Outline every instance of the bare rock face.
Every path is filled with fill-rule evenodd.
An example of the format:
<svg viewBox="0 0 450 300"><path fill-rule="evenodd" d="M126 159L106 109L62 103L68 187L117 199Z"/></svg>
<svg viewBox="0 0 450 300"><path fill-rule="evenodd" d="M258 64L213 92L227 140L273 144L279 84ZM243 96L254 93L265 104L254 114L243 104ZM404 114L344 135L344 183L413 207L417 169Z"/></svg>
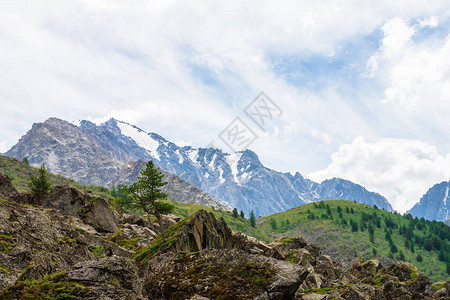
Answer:
<svg viewBox="0 0 450 300"><path fill-rule="evenodd" d="M201 210L194 214L191 218L184 226L177 237L177 241L173 245L172 249L176 251L180 251L195 252L210 248L219 249L231 249L248 250L248 245L243 240L236 236L235 237L222 218L218 220L215 219L214 215L203 210Z"/></svg>
<svg viewBox="0 0 450 300"><path fill-rule="evenodd" d="M56 209L66 215L73 216L78 216L79 210L90 202L91 197L78 189L67 186L58 186L54 188L43 202L43 207L47 207Z"/></svg>
<svg viewBox="0 0 450 300"><path fill-rule="evenodd" d="M30 280L43 277L44 275L70 269L75 264L97 259L97 255L92 252L92 247L99 249L98 255L111 255L130 256L131 253L112 243L108 242L97 235L89 233L87 230L79 228L75 225L83 222L76 217L68 217L55 210L26 206L11 202L0 201L0 264L2 268L0 272L0 290L5 287L14 283L22 272L22 279Z"/></svg>
<svg viewBox="0 0 450 300"><path fill-rule="evenodd" d="M117 218L109 207L109 203L107 203L104 199L98 198L94 198L92 201L79 210L79 214L82 219L86 223L94 227L97 231L102 232L114 232L118 230L117 226L118 222Z"/></svg>
<svg viewBox="0 0 450 300"><path fill-rule="evenodd" d="M72 269L64 275L64 280L75 282L81 282L85 287L89 288L90 292L87 296L92 299L138 299L137 295L141 294L141 282L138 275L138 269L133 261L128 258L115 256L111 256L103 259L90 261L82 263L75 264Z"/></svg>
<svg viewBox="0 0 450 300"><path fill-rule="evenodd" d="M14 201L20 197L20 193L14 188L11 182L10 178L0 173L0 198L2 198L8 200L12 200Z"/></svg>
<svg viewBox="0 0 450 300"><path fill-rule="evenodd" d="M97 231L104 232L114 232L118 230L117 226L118 222L117 218L111 210L108 203L103 199L99 198L93 198L89 195L75 188L67 186L58 186L53 189L43 202L43 207L55 208L65 215L80 217L85 223L94 227Z"/></svg>

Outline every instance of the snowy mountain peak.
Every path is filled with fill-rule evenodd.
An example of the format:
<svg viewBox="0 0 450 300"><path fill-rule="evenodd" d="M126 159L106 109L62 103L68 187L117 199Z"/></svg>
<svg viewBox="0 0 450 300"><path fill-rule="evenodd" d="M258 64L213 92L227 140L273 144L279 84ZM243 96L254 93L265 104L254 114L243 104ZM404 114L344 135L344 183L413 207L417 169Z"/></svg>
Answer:
<svg viewBox="0 0 450 300"><path fill-rule="evenodd" d="M431 187L422 197L418 203L406 213L409 213L415 217L421 218L422 217L429 220L435 220L445 222L450 216L450 198L449 200L450 181L445 181Z"/></svg>
<svg viewBox="0 0 450 300"><path fill-rule="evenodd" d="M31 163L38 164L46 163L51 170L84 183L111 186L114 182L116 175L127 162L141 160L145 161L153 160L157 166L169 173L177 175L188 182L213 196L223 204L243 210L246 215L253 210L257 216L270 214L321 199L339 199L354 200L371 205L376 204L381 208L392 209L385 198L377 194L369 192L360 186L349 182L342 182L336 179L319 184L304 178L298 172L294 176L266 168L260 161L256 153L250 150L229 154L217 148L195 148L188 146L180 147L155 133L145 131L131 124L114 119L98 125L84 120L74 125L62 120L52 118L43 123L36 123L22 140L6 154L21 159L27 155Z"/></svg>
<svg viewBox="0 0 450 300"><path fill-rule="evenodd" d="M117 124L122 134L130 138L136 142L139 146L147 150L149 154L158 160L160 160L160 157L158 153L158 149L160 145L159 141L155 139L148 133L135 126L129 124L125 122L118 121Z"/></svg>

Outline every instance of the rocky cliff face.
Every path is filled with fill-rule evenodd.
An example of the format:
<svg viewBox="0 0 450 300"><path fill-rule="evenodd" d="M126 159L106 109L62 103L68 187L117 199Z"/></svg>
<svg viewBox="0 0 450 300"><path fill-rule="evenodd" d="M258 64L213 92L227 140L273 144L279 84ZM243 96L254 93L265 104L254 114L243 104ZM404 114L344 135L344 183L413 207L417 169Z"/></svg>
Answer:
<svg viewBox="0 0 450 300"><path fill-rule="evenodd" d="M81 183L105 186L109 187L119 184L129 184L135 181L140 172L145 166L145 162L138 159L142 157L147 159L151 157L142 153L148 153L134 143L130 143L129 138L121 134L120 129L115 125L115 121L110 121L99 127L92 123L83 121L79 127L67 122L55 118L51 118L43 123L34 124L31 130L21 138L18 144L8 151L7 155L21 159L26 156L32 165L39 166L44 163L50 172L63 175L76 180ZM165 172L168 183L164 190L169 194L169 198L179 202L197 204L229 210L230 208L222 204L209 195L175 175Z"/></svg>
<svg viewBox="0 0 450 300"><path fill-rule="evenodd" d="M353 200L382 208L392 212L392 208L385 198L378 194L369 192L359 185L338 179L332 179L319 184L304 178L298 173L294 175L278 172L265 167L254 152L248 150L232 154L225 153L218 149L208 148L179 147L154 133L148 133L132 125L112 119L100 126L87 121L81 121L78 126L53 118L43 123L38 123L13 147L5 154L21 159L26 155L32 164L39 165L45 162L50 171L72 178L83 183L108 186L125 181L134 181L137 169L126 165L132 161L152 159L155 164L170 173L176 175L212 196L224 205L242 210L247 214L252 210L258 215L266 215L325 198L335 197L346 200Z"/></svg>
<svg viewBox="0 0 450 300"><path fill-rule="evenodd" d="M102 208L109 208L105 202L68 187L60 187L42 201L48 208L20 204L13 201L18 193L11 193L13 187L7 184L0 185L0 193L4 195L8 193L14 198L0 200L0 299L38 298L129 299L350 299L447 299L450 295L450 281L432 286L428 279L412 265L399 261L385 268L376 260L365 262L359 259L354 260L350 269L346 269L321 252L317 245L309 245L301 238L280 240L268 245L249 237L231 232L224 221L203 210L183 220L170 216L165 219L167 241L163 242L155 233L159 226L145 218L131 214L120 215L110 210L107 215ZM115 225L118 230L112 233L94 225L106 220L103 224ZM97 209L93 204L98 203Z"/></svg>
<svg viewBox="0 0 450 300"><path fill-rule="evenodd" d="M406 213L409 213L415 217L445 222L450 216L450 197L449 193L450 187L450 181L445 181L435 185L427 191L427 192L413 208Z"/></svg>

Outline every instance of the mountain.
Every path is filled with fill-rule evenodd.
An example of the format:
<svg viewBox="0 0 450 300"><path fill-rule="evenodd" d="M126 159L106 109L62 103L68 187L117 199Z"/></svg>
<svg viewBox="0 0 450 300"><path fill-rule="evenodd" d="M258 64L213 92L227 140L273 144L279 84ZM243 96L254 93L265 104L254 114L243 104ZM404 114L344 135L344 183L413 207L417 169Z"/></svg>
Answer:
<svg viewBox="0 0 450 300"><path fill-rule="evenodd" d="M197 204L218 208L225 210L231 210L230 208L222 204L212 197L186 181L175 175L165 172L165 178L169 183L163 187L163 192L167 193L169 199L182 203ZM0 156L0 172L8 176L12 181L15 188L22 192L30 192L28 185L30 175L37 176L38 170L34 167L26 164L12 157L4 156ZM50 181L53 185L66 185L85 190L102 197L111 198L110 191L103 187L92 185L87 186L74 181L73 179L66 178L60 175L56 175L49 172L48 174ZM132 161L122 166L119 170L117 181L121 183L128 184L135 181L141 170L145 168L146 162L140 159L139 161Z"/></svg>
<svg viewBox="0 0 450 300"><path fill-rule="evenodd" d="M450 216L450 197L449 193L450 185L450 181L445 181L431 187L422 197L418 203L413 206L407 213L409 213L415 217L429 219L427 220L446 221Z"/></svg>
<svg viewBox="0 0 450 300"><path fill-rule="evenodd" d="M195 148L188 146L180 147L155 133L148 133L137 127L124 122L113 119L99 125L86 121L73 124L53 117L44 122L34 124L29 132L5 154L20 159L26 156L31 164L38 165L45 163L50 171L72 178L82 183L100 185L109 187L121 182L123 170L130 161L145 160L153 160L155 164L167 172L174 174L209 194L226 206L238 208L248 214L252 210L259 216L281 211L337 194L340 199L354 200L383 208L392 212L392 208L385 198L378 194L369 192L359 185L335 178L319 184L305 178L298 173L294 175L275 171L265 167L259 160L257 155L250 150L229 154L215 148Z"/></svg>
<svg viewBox="0 0 450 300"><path fill-rule="evenodd" d="M327 180L323 181L316 189L316 192L321 196L319 196L321 200L333 200L337 199L350 200L355 200L360 203L370 205L370 206L377 205L377 207L386 209L386 210L393 213L393 209L390 206L386 205L386 199L378 193L370 192L360 185L354 183L343 179L337 178Z"/></svg>

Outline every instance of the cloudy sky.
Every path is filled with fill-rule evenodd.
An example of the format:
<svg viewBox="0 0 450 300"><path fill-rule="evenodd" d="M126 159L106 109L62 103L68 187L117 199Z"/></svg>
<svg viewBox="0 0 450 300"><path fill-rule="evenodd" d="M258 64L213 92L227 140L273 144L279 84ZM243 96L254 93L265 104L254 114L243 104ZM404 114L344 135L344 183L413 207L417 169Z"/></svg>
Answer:
<svg viewBox="0 0 450 300"><path fill-rule="evenodd" d="M435 183L450 179L450 141L449 137L450 101L450 2L413 0L345 1L97 1L6 1L0 3L0 102L3 113L0 119L0 152L6 152L36 122L41 122L52 116L71 121L86 119L101 122L112 117L135 124L145 130L156 132L175 143L202 147L211 143L230 152L217 136L238 116L260 137L248 147L255 151L266 166L284 172L298 172L317 181L333 177L349 179L383 195L402 213L409 208ZM264 132L244 113L244 109L263 90L284 113L272 119Z"/></svg>

